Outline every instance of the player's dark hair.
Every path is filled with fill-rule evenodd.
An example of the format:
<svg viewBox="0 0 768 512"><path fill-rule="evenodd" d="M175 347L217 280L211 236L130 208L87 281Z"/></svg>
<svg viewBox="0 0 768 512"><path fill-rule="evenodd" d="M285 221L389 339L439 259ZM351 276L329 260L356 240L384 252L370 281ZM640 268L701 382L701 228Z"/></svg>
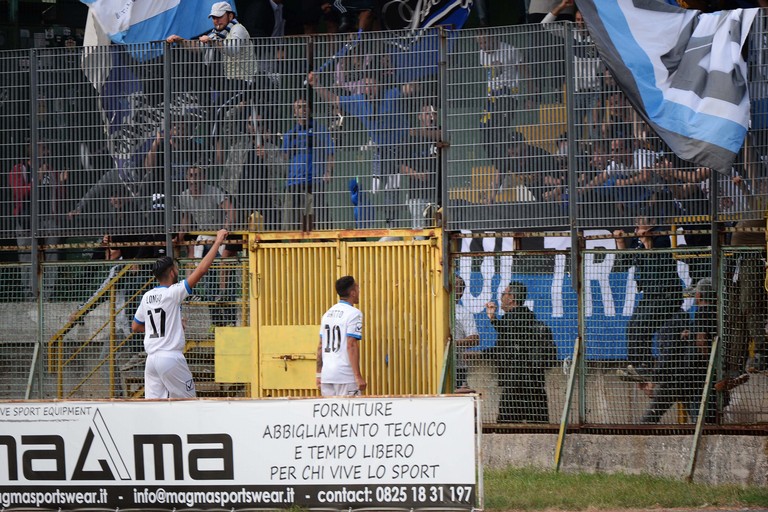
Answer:
<svg viewBox="0 0 768 512"><path fill-rule="evenodd" d="M335 284L336 291L339 296L343 298L348 297L352 289L355 284L355 279L351 276L345 276L338 279Z"/></svg>
<svg viewBox="0 0 768 512"><path fill-rule="evenodd" d="M174 265L174 258L167 256L160 258L154 263L152 270L153 275L160 281Z"/></svg>

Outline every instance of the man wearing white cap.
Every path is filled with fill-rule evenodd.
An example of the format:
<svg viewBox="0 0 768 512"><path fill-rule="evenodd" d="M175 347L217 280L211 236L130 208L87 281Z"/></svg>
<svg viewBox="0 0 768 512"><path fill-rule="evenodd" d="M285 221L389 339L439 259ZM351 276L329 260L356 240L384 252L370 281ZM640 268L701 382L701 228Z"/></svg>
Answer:
<svg viewBox="0 0 768 512"><path fill-rule="evenodd" d="M256 68L256 64L254 52L250 42L250 35L245 27L237 21L235 11L229 2L217 2L212 5L209 16L212 20L214 28L209 34L201 36L198 41L204 44L217 47L221 53L223 58L224 76L230 80L242 80L248 82L252 82ZM172 35L167 38L168 43L184 43L188 41L178 35Z"/></svg>

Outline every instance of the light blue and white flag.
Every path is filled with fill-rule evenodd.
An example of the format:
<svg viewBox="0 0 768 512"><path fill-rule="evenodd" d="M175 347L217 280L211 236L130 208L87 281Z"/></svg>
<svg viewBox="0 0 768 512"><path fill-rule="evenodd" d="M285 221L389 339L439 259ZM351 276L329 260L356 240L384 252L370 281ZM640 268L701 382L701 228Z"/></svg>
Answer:
<svg viewBox="0 0 768 512"><path fill-rule="evenodd" d="M176 34L188 39L209 32L213 26L208 16L212 5L217 0L80 0L89 7L90 13L94 16L101 28L113 42L126 44L165 40L169 35Z"/></svg>
<svg viewBox="0 0 768 512"><path fill-rule="evenodd" d="M674 152L682 159L723 172L728 172L744 140L748 128L749 110L746 64L741 55L741 50L758 10L752 9L707 13L675 7L658 0L578 0L577 3L602 58L630 102Z"/></svg>

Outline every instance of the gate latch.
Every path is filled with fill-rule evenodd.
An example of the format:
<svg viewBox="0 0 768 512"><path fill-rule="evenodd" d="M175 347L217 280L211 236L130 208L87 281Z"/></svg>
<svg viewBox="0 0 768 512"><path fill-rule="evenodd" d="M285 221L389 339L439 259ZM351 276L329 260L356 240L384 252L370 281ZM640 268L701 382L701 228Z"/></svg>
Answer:
<svg viewBox="0 0 768 512"><path fill-rule="evenodd" d="M275 359L279 359L283 360L284 364L284 369L287 373L288 367L287 363L290 361L306 360L306 356L299 354L300 355L289 354L280 356L276 356Z"/></svg>

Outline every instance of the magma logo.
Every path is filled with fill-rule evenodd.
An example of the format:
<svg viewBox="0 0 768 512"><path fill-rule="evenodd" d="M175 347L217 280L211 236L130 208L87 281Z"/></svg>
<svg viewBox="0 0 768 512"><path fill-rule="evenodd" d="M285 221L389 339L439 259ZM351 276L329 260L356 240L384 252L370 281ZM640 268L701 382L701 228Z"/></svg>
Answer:
<svg viewBox="0 0 768 512"><path fill-rule="evenodd" d="M5 473L9 481L56 481L73 481L146 480L148 471L152 471L148 478L156 480L234 480L233 442L230 435L222 433L188 434L184 437L174 434L133 434L132 441L134 467L132 476L124 457L101 414L97 409L91 425L79 445L73 443L71 437L65 438L57 434L12 436L0 434L0 455L5 451L6 458L0 458L0 477ZM79 452L74 467L69 474L66 467L67 454L71 449Z"/></svg>

